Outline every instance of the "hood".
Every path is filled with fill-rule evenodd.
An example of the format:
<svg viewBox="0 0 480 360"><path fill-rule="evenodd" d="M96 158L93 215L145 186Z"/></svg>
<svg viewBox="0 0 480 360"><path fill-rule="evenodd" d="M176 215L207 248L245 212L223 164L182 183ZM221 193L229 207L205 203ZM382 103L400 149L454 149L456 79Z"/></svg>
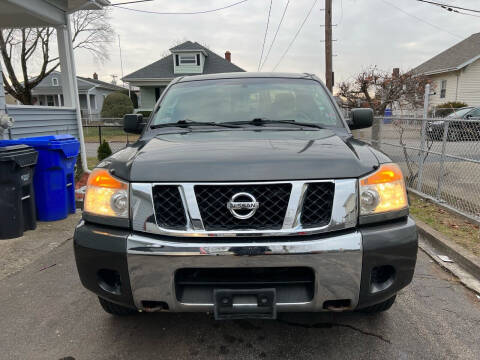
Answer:
<svg viewBox="0 0 480 360"><path fill-rule="evenodd" d="M379 163L377 158L367 145L348 137L341 137L329 130L301 131L278 131L223 130L221 131L197 131L159 135L151 139L139 141L136 145L119 152L112 157L110 167L116 175L131 181L146 182L176 182L263 181L346 178L359 177L374 170Z"/></svg>

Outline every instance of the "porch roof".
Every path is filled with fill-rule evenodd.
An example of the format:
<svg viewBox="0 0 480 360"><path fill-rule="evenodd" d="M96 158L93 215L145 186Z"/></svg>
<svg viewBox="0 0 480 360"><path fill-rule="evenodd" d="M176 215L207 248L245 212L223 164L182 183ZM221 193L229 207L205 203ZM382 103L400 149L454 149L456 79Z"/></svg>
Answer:
<svg viewBox="0 0 480 360"><path fill-rule="evenodd" d="M15 0L0 0L0 28L10 28L33 27L53 26L54 27L66 24L65 15L80 10L94 10L99 9L110 4L108 0Z"/></svg>

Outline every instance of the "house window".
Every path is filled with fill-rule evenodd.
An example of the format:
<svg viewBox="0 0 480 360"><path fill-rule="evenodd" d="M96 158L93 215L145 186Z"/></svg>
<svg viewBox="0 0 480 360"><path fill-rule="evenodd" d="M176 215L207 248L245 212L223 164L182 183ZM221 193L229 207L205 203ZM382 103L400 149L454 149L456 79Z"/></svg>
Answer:
<svg viewBox="0 0 480 360"><path fill-rule="evenodd" d="M447 84L447 80L442 80L441 83L440 98L445 98L446 96L446 90Z"/></svg>
<svg viewBox="0 0 480 360"><path fill-rule="evenodd" d="M58 86L59 82L58 83L58 78L52 78L52 85L54 86Z"/></svg>
<svg viewBox="0 0 480 360"><path fill-rule="evenodd" d="M180 55L180 65L186 65L197 64L197 60L195 55Z"/></svg>
<svg viewBox="0 0 480 360"><path fill-rule="evenodd" d="M158 87L156 87L155 90L155 101L159 101L157 100L159 99L162 92L162 89Z"/></svg>
<svg viewBox="0 0 480 360"><path fill-rule="evenodd" d="M47 106L55 106L54 100L53 96L49 95L47 95Z"/></svg>

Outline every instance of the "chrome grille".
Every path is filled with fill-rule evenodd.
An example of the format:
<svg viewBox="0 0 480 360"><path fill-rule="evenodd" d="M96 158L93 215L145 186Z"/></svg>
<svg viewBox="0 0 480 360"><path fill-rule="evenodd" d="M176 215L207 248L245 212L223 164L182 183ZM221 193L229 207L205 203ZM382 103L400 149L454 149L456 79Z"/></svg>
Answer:
<svg viewBox="0 0 480 360"><path fill-rule="evenodd" d="M187 221L179 187L170 185L156 185L152 190L156 221L160 227L171 229L185 229L187 225Z"/></svg>
<svg viewBox="0 0 480 360"><path fill-rule="evenodd" d="M205 229L215 231L224 230L247 229L265 230L266 229L276 230L281 229L284 221L288 205L292 185L288 183L284 184L226 185L196 185L194 188L198 205L202 218ZM247 219L239 219L234 217L227 208L227 204L232 196L238 193L248 193L254 196L259 203L259 208L251 218Z"/></svg>
<svg viewBox="0 0 480 360"><path fill-rule="evenodd" d="M326 226L330 221L332 210L335 187L333 183L324 182L322 183L315 183L309 184L304 199L300 221L303 226L307 228Z"/></svg>
<svg viewBox="0 0 480 360"><path fill-rule="evenodd" d="M264 236L286 236L315 234L352 228L357 225L358 217L357 179L341 179L337 180L224 183L131 183L131 210L132 230L167 236L194 238L201 242L211 237L217 237L229 239L233 237L250 237L254 239ZM249 219L238 219L229 211L249 213L248 208L238 207L238 203L246 200L235 198L235 205L230 201L232 196L243 191L255 196L256 212Z"/></svg>

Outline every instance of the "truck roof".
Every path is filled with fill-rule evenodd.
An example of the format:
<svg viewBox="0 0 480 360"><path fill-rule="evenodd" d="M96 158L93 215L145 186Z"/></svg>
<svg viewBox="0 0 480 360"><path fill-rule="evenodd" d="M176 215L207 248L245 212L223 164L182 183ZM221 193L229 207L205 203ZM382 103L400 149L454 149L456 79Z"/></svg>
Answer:
<svg viewBox="0 0 480 360"><path fill-rule="evenodd" d="M195 81L204 80L223 79L246 78L304 78L312 78L315 76L313 74L303 73L291 73L269 72L231 72L229 73L220 73L201 75L185 76L178 79L177 82Z"/></svg>

